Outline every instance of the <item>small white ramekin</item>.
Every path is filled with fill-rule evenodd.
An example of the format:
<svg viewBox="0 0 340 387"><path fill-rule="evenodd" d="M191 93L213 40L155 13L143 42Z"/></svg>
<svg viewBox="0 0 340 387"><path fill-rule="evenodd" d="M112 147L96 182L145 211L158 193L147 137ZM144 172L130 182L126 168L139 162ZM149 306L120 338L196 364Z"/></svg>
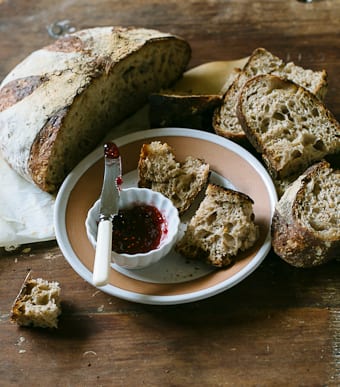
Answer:
<svg viewBox="0 0 340 387"><path fill-rule="evenodd" d="M127 269L140 269L151 265L157 262L163 257L168 254L177 241L179 231L180 221L178 211L171 201L163 195L157 192L144 188L137 188L134 187L121 190L119 208L122 209L135 205L147 204L156 207L160 212L164 218L167 225L167 232L162 236L160 244L157 248L146 253L134 254L119 254L113 251L112 254L112 261L118 265ZM100 199L95 202L88 212L85 225L88 238L92 245L96 248L96 242L100 205Z"/></svg>

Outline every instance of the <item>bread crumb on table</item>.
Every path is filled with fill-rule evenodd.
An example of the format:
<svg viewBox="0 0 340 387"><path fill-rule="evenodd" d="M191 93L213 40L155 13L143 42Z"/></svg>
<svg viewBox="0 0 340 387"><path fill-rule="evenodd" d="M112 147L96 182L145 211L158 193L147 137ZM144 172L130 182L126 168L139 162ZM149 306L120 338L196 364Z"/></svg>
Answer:
<svg viewBox="0 0 340 387"><path fill-rule="evenodd" d="M30 326L44 328L58 328L58 318L61 314L60 297L60 292L61 290L58 282L54 281L50 282L41 278L34 279L30 277L30 273L28 273L18 295L15 300L11 310L11 321L16 323L20 326Z"/></svg>

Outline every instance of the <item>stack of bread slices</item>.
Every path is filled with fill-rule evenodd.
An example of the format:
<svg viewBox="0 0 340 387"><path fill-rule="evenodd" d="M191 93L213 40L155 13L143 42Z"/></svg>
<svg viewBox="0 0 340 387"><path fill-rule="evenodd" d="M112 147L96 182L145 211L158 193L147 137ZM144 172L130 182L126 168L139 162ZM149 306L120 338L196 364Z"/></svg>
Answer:
<svg viewBox="0 0 340 387"><path fill-rule="evenodd" d="M339 199L340 195L339 169L340 137L340 127L339 123L323 102L328 86L327 74L325 70L315 71L298 66L291 62L287 63L264 48L256 48L244 66L233 71L221 100L210 117L215 133L238 143L262 158L264 164L273 180L280 200L276 208L272 226L272 242L275 252L282 258L294 266L305 267L320 265L339 255L340 225ZM182 100L185 108L191 96L188 96ZM331 198L328 204L325 199L327 195ZM193 251L192 246L185 251ZM319 246L316 250L309 246ZM163 105L166 99L163 95ZM172 106L169 102L170 112ZM207 125L206 130L211 130Z"/></svg>
<svg viewBox="0 0 340 387"><path fill-rule="evenodd" d="M248 141L262 157L263 161L274 181L280 199L276 207L272 225L272 244L275 252L286 261L297 267L310 267L319 265L339 256L340 238L340 213L339 209L340 187L340 177L337 161L333 165L323 159L338 160L340 151L340 124L322 101L327 89L327 71L313 71L283 61L264 49L260 48L255 50L225 93L223 104L215 110L213 122L216 133L233 140Z"/></svg>

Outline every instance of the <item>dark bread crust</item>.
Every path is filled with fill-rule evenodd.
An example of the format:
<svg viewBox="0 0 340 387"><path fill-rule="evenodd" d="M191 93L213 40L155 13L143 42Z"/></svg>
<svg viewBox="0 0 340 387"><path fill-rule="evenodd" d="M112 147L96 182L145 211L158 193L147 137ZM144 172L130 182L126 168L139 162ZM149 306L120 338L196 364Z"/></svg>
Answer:
<svg viewBox="0 0 340 387"><path fill-rule="evenodd" d="M54 43L46 47L46 50L54 52L62 52L66 53L71 52L80 52L84 50L84 45L82 41L79 37L75 36L64 36L55 41Z"/></svg>
<svg viewBox="0 0 340 387"><path fill-rule="evenodd" d="M272 245L275 253L290 265L301 268L309 268L322 265L335 258L339 255L340 241L335 241L328 247L325 241L318 238L312 233L301 226L293 220L289 221L286 217L281 215L278 211L275 211L272 221Z"/></svg>
<svg viewBox="0 0 340 387"><path fill-rule="evenodd" d="M212 118L215 108L221 104L222 100L221 95L197 95L173 94L164 92L162 93L155 93L150 95L149 100L150 107L149 110L149 120L152 128L163 127L182 127L212 131Z"/></svg>
<svg viewBox="0 0 340 387"><path fill-rule="evenodd" d="M50 118L38 134L31 147L30 157L28 166L31 172L32 178L33 180L42 190L53 193L58 189L59 185L52 179L48 179L48 173L49 165L52 159L51 155L54 149L58 136L59 132L63 126L63 121L67 114L69 108L65 108L60 110L57 114Z"/></svg>
<svg viewBox="0 0 340 387"><path fill-rule="evenodd" d="M0 91L0 112L5 110L19 102L31 94L39 87L45 82L49 79L45 76L28 76L30 77L20 78L12 81L5 85Z"/></svg>
<svg viewBox="0 0 340 387"><path fill-rule="evenodd" d="M308 168L304 174L291 186L280 200L276 208L273 216L271 228L272 238L272 245L275 253L288 263L296 267L307 268L321 265L335 258L339 255L340 247L340 242L339 233L335 233L331 235L327 236L322 235L307 228L300 218L301 211L304 209L304 200L306 187L315 176L323 170L330 169L330 163L323 161Z"/></svg>

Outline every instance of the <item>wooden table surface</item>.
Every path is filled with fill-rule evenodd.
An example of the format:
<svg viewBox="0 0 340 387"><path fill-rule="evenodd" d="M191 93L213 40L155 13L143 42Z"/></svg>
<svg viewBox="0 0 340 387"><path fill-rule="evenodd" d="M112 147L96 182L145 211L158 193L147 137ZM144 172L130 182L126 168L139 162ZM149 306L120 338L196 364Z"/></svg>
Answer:
<svg viewBox="0 0 340 387"><path fill-rule="evenodd" d="M297 386L340 386L340 270L338 261L312 270L295 269L270 253L260 267L244 281L231 289L209 299L186 304L169 306L142 305L118 299L101 292L91 286L75 273L64 258L55 241L32 246L30 251L21 251L0 257L0 386ZM179 34L190 42L193 52L190 67L210 61L235 59L247 56L256 48L262 46L284 59L312 69L327 69L329 76L329 91L325 103L340 120L340 0L322 0L306 3L295 0L278 1L214 0L169 0L165 1L147 0L66 0L52 1L0 0L0 80L21 60L32 51L52 41L45 28L54 22L68 19L76 29L105 25L142 26ZM36 276L59 281L62 288L63 311L58 330L23 329L9 322L10 307L29 268Z"/></svg>

